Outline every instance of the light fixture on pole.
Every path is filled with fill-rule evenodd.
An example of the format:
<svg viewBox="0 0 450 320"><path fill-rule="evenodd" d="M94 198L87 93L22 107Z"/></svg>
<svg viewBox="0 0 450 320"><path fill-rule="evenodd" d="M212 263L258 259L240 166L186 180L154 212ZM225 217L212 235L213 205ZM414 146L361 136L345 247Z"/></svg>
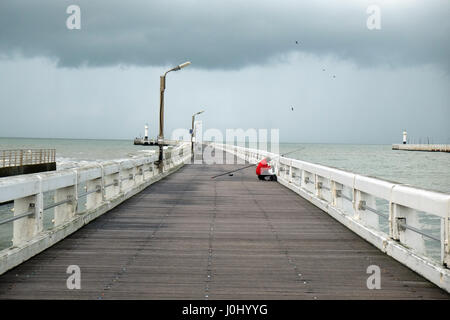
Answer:
<svg viewBox="0 0 450 320"><path fill-rule="evenodd" d="M193 155L194 143L194 139L195 135L194 126L195 116L200 114L204 112L204 110L201 111L196 113L192 115L192 121L191 138L191 152Z"/></svg>
<svg viewBox="0 0 450 320"><path fill-rule="evenodd" d="M188 61L177 66L165 72L163 76L160 77L160 122L158 139L159 151L159 163L161 167L162 165L163 157L164 135L164 94L166 82L166 76L169 72L173 71L177 71L191 64L192 63Z"/></svg>

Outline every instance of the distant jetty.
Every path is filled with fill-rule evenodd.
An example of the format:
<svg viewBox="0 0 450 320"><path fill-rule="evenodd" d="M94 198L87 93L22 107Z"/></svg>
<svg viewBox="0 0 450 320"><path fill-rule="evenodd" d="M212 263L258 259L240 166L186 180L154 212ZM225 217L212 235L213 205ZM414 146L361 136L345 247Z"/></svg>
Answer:
<svg viewBox="0 0 450 320"><path fill-rule="evenodd" d="M135 138L134 141L134 145L144 145L155 146L159 145L159 142L155 139L148 139L148 137L143 137L145 138ZM161 144L164 146L173 146L177 145L178 141L176 140L166 140L165 138Z"/></svg>
<svg viewBox="0 0 450 320"><path fill-rule="evenodd" d="M4 177L48 171L52 171L56 170L56 164L55 157L56 153L55 149L18 149L16 150L0 150L0 177Z"/></svg>
<svg viewBox="0 0 450 320"><path fill-rule="evenodd" d="M392 150L397 150L416 151L437 152L450 152L450 145L448 144L393 144L392 146Z"/></svg>
<svg viewBox="0 0 450 320"><path fill-rule="evenodd" d="M153 139L148 139L148 137L144 137L146 138L135 138L134 141L134 145L152 145L150 146L158 145L157 141L156 141Z"/></svg>

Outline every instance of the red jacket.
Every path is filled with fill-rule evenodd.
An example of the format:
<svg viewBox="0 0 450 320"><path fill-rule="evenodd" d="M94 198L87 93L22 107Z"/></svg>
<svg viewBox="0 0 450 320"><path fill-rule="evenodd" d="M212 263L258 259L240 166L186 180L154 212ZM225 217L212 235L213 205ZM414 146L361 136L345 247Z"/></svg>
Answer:
<svg viewBox="0 0 450 320"><path fill-rule="evenodd" d="M263 175L265 172L266 171L270 169L271 167L267 162L265 158L263 160L258 163L256 170L256 175Z"/></svg>

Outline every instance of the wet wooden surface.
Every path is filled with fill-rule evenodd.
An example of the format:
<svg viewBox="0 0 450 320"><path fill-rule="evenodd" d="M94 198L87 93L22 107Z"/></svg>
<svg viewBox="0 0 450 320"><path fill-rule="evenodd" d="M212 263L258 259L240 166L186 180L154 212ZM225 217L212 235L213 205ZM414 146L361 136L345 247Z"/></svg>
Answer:
<svg viewBox="0 0 450 320"><path fill-rule="evenodd" d="M202 165L185 165L177 172L151 186L57 244L0 277L0 299L450 299L448 294L395 260L387 256L336 221L327 214L286 188L275 182L258 181L253 167L214 179L210 177L245 165ZM365 272L370 264L381 267L381 290L369 290L365 284L369 275ZM66 272L68 265L78 265L81 270L81 290L67 290L66 281L69 276Z"/></svg>

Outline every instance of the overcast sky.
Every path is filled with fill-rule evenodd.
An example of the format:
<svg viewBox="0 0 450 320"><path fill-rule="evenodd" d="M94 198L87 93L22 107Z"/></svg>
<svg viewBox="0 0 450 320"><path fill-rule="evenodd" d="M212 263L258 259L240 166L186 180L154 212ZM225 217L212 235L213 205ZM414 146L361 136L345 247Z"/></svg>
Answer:
<svg viewBox="0 0 450 320"><path fill-rule="evenodd" d="M158 130L159 92L159 76L170 67L188 60L193 63L187 69L168 74L166 96L166 135L176 128L189 128L192 113L204 109L203 128L243 128L279 128L282 142L374 143L400 142L402 130L406 129L412 138L432 138L434 142L450 143L450 0L370 0L317 0L303 1L267 0L249 1L219 0L157 0L122 1L76 0L1 0L0 7L0 136L80 138L108 138L131 139L143 132L143 124L149 123L151 136L156 137ZM81 30L69 30L66 26L66 8L73 3L81 7ZM366 23L368 6L376 4L380 8L381 30L368 30Z"/></svg>

